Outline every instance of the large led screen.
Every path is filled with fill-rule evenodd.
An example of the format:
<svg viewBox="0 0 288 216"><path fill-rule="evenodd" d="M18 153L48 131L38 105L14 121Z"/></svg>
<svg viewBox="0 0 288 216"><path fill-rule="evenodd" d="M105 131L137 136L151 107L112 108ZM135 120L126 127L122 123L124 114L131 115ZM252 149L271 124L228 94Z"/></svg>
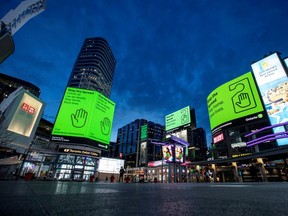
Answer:
<svg viewBox="0 0 288 216"><path fill-rule="evenodd" d="M43 104L40 100L35 98L31 96L26 93L24 93L22 99L21 99L9 125L7 129L15 133L28 137L30 137L32 131L38 118L42 108Z"/></svg>
<svg viewBox="0 0 288 216"><path fill-rule="evenodd" d="M147 124L142 126L141 127L141 140L143 140L147 138L147 129L148 125Z"/></svg>
<svg viewBox="0 0 288 216"><path fill-rule="evenodd" d="M170 137L170 134L175 136L187 142L188 142L187 129L184 129L182 130L168 134L167 133L166 138Z"/></svg>
<svg viewBox="0 0 288 216"><path fill-rule="evenodd" d="M183 126L191 123L190 111L190 107L188 106L186 107L181 109L168 115L166 115L165 120L166 131L168 131L172 129L177 128L181 126Z"/></svg>
<svg viewBox="0 0 288 216"><path fill-rule="evenodd" d="M258 91L251 72L245 74L222 85L209 94L207 102L211 131L216 127L225 123L229 124L229 121L256 114L256 118L263 118L262 111L264 110L261 101ZM249 119L246 120L249 121Z"/></svg>
<svg viewBox="0 0 288 216"><path fill-rule="evenodd" d="M71 142L69 137L78 137L87 138L105 144L109 144L110 140L113 119L115 107L115 103L98 92L97 91L74 88L68 87L64 95L56 120L52 133L51 141L62 141Z"/></svg>
<svg viewBox="0 0 288 216"><path fill-rule="evenodd" d="M174 162L173 151L173 146L171 145L164 145L166 146L162 146L162 153L164 161L169 162Z"/></svg>
<svg viewBox="0 0 288 216"><path fill-rule="evenodd" d="M175 162L182 163L184 162L184 148L182 146L176 145L175 146Z"/></svg>
<svg viewBox="0 0 288 216"><path fill-rule="evenodd" d="M124 160L119 159L105 158L101 158L99 160L99 164L98 169L97 171L101 173L112 173L119 174L119 172L122 166L124 169Z"/></svg>
<svg viewBox="0 0 288 216"><path fill-rule="evenodd" d="M288 81L286 72L283 66L277 53L275 53L251 65L254 74L261 93L265 108L268 114L272 126L273 125L283 123L288 121L288 94L287 96L288 88ZM288 139L278 139L277 142L279 146L288 144ZM274 128L274 133L285 132L284 126L280 127Z"/></svg>
<svg viewBox="0 0 288 216"><path fill-rule="evenodd" d="M141 143L140 147L141 145L140 154L139 162L140 166L142 164L146 164L147 158L147 142L145 141L146 142L141 142Z"/></svg>

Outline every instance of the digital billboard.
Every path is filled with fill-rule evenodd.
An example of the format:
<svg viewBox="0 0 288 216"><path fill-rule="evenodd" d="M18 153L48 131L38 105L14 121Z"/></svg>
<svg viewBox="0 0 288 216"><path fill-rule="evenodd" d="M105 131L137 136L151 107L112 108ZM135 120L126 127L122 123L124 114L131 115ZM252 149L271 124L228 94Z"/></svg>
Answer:
<svg viewBox="0 0 288 216"><path fill-rule="evenodd" d="M212 130L219 126L225 126L232 125L234 120L239 119L246 118L242 121L250 121L259 118L263 118L264 109L252 74L253 73L249 72L232 80L220 86L208 95L207 102L211 130Z"/></svg>
<svg viewBox="0 0 288 216"><path fill-rule="evenodd" d="M141 127L141 140L143 140L147 138L147 126L148 128L147 124L142 126Z"/></svg>
<svg viewBox="0 0 288 216"><path fill-rule="evenodd" d="M168 131L172 129L178 128L178 127L186 125L191 123L190 111L190 107L188 106L186 107L181 109L168 115L166 115L165 120L166 131Z"/></svg>
<svg viewBox="0 0 288 216"><path fill-rule="evenodd" d="M175 146L175 162L178 162L183 163L184 161L184 148L182 146L176 145Z"/></svg>
<svg viewBox="0 0 288 216"><path fill-rule="evenodd" d="M147 158L147 142L145 141L146 142L141 142L140 147L140 155L139 162L140 166L142 164L146 164Z"/></svg>
<svg viewBox="0 0 288 216"><path fill-rule="evenodd" d="M170 135L173 135L187 142L188 140L187 129L184 129L182 130L168 134L167 133L166 138L170 137Z"/></svg>
<svg viewBox="0 0 288 216"><path fill-rule="evenodd" d="M259 61L252 64L251 66L263 100L265 108L269 117L271 125L287 122L288 120L288 94L287 96L288 88L288 81L286 72L277 53L274 53ZM288 143L288 139L278 139L277 142L279 146L285 145ZM280 127L274 128L274 133L285 132L284 126Z"/></svg>
<svg viewBox="0 0 288 216"><path fill-rule="evenodd" d="M174 162L173 151L173 145L166 145L162 146L162 151L163 159L167 162Z"/></svg>
<svg viewBox="0 0 288 216"><path fill-rule="evenodd" d="M286 67L287 69L288 67L288 58L285 58L284 60Z"/></svg>
<svg viewBox="0 0 288 216"><path fill-rule="evenodd" d="M114 118L115 103L109 99L98 92L97 91L68 87L65 92L54 126L52 133L51 140L57 142L61 142L76 143L83 142L83 139L74 139L77 138L86 138L93 141L93 145L103 147L101 144L97 144L98 142L106 145L109 144L112 128L113 116Z"/></svg>

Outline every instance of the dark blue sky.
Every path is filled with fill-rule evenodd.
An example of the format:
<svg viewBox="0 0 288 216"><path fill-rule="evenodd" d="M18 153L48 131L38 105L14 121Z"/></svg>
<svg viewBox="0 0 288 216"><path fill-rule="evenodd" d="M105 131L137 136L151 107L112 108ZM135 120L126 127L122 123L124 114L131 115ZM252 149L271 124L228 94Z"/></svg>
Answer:
<svg viewBox="0 0 288 216"><path fill-rule="evenodd" d="M79 0L47 0L46 11L32 19L14 35L15 53L0 65L0 72L12 76L28 81L38 86L42 92L40 96L46 103L44 118L54 122L71 70L85 38L90 37L104 37L110 45L117 61L112 90L111 98L116 104L116 109L113 126L112 141L116 141L117 129L138 118L142 118L159 123L164 124L166 115L189 105L196 109L197 126L206 128L208 145L211 141L211 137L206 100L208 95L218 86L251 70L250 64L254 61L260 59L266 54L276 51L282 52L282 57L288 56L288 0L243 0L239 1L227 0L94 0L87 1ZM11 9L15 9L21 0L6 0L0 2L0 19Z"/></svg>

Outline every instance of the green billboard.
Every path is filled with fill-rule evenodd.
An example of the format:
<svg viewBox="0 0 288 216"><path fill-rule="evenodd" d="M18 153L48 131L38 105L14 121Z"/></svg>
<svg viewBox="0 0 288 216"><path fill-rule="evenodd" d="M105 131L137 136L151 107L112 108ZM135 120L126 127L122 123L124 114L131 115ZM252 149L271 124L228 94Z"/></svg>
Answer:
<svg viewBox="0 0 288 216"><path fill-rule="evenodd" d="M61 137L79 137L86 138L105 144L109 144L112 128L113 116L114 118L115 103L98 92L97 91L75 88L68 87L65 92L64 97L57 116L52 133L52 141L62 141Z"/></svg>
<svg viewBox="0 0 288 216"><path fill-rule="evenodd" d="M181 109L168 115L166 115L165 120L166 131L186 125L191 123L190 111L190 107L188 106L186 107Z"/></svg>
<svg viewBox="0 0 288 216"><path fill-rule="evenodd" d="M142 126L141 127L141 140L143 140L147 138L147 124Z"/></svg>
<svg viewBox="0 0 288 216"><path fill-rule="evenodd" d="M216 89L208 96L207 101L208 110L211 130L218 126L227 122L254 114L262 112L264 110L262 104L255 82L251 72L249 72L228 82L222 85Z"/></svg>

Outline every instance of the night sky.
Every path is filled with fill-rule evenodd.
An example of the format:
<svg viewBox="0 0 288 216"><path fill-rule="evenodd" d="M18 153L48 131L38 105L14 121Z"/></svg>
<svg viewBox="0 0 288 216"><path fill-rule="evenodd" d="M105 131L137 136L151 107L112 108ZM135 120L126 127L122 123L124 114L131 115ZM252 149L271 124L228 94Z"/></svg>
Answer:
<svg viewBox="0 0 288 216"><path fill-rule="evenodd" d="M117 61L116 69L113 83L111 98L116 104L111 141L116 141L117 129L139 118L142 118L165 125L165 116L188 105L196 109L197 127L205 128L207 135L207 141L210 146L211 138L206 99L208 95L217 87L251 70L251 63L262 58L266 54L277 51L282 53L281 57L288 57L288 0L177 0L47 0L46 9L43 13L33 18L14 35L15 53L0 65L0 72L33 83L41 89L40 98L46 102L44 118L50 121L54 122L67 82L75 61L85 38L90 37L102 37L107 40ZM21 0L0 0L0 20L11 9L15 9Z"/></svg>

